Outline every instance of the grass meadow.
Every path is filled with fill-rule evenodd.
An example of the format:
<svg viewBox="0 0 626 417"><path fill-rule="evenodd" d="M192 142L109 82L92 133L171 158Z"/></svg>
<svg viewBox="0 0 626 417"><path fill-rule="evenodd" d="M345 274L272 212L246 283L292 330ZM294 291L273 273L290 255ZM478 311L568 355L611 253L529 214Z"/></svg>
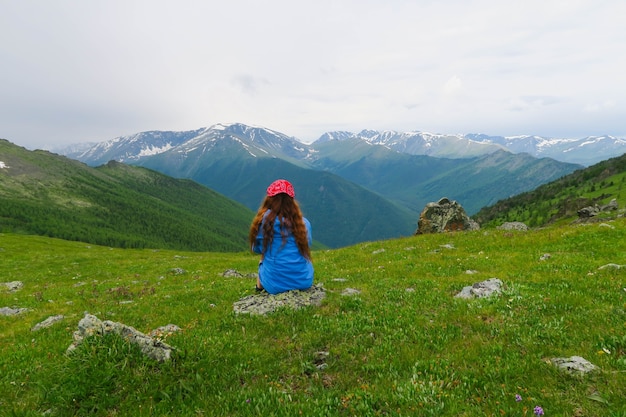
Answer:
<svg viewBox="0 0 626 417"><path fill-rule="evenodd" d="M293 310L284 309L266 316L236 315L232 303L254 292L254 279L221 276L229 268L245 274L256 272L257 258L249 253L212 253L110 248L33 236L0 234L0 282L22 281L25 287L12 293L0 286L0 307L29 308L28 312L0 319L0 415L15 416L533 416L538 406L546 416L626 416L626 268L601 267L608 264L626 265L626 219L600 224L557 226L523 232L494 230L419 236L365 243L339 249L313 252L317 283L324 284L327 294L322 306ZM89 338L72 355L65 352L85 311L103 320L119 321L145 333L172 322L183 330L164 337L176 350L171 361L161 364L143 356L137 347L116 336ZM495 277L503 281L506 289L499 297L469 300L453 298L464 286ZM563 373L548 363L551 357L583 356L601 370L583 377ZM64 319L48 328L31 332L33 325L59 313ZM347 287L361 291L356 296L341 295Z"/></svg>

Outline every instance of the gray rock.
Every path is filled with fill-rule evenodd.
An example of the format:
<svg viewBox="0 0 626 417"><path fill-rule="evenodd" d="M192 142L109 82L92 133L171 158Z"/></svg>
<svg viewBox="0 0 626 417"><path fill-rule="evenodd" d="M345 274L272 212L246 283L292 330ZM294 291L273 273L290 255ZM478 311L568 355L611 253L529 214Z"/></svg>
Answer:
<svg viewBox="0 0 626 417"><path fill-rule="evenodd" d="M220 275L226 278L254 278L258 277L258 273L250 273L244 274L240 272L235 269L228 269Z"/></svg>
<svg viewBox="0 0 626 417"><path fill-rule="evenodd" d="M76 349L83 341L86 337L103 336L107 334L116 334L122 337L128 341L139 346L143 354L160 362L168 361L174 348L157 338L153 338L138 331L132 327L120 323L109 321L101 321L95 315L86 314L84 318L78 323L78 330L74 332L73 336L74 342L68 347L66 352L70 353Z"/></svg>
<svg viewBox="0 0 626 417"><path fill-rule="evenodd" d="M501 293L503 284L501 280L497 278L491 278L491 279L473 284L472 286L467 286L462 289L463 290L454 297L458 298L480 298L489 297L493 295L498 295Z"/></svg>
<svg viewBox="0 0 626 417"><path fill-rule="evenodd" d="M172 334L181 331L181 328L178 326L173 324L169 324L165 326L162 326L152 331L149 335L152 337L157 337L161 338Z"/></svg>
<svg viewBox="0 0 626 417"><path fill-rule="evenodd" d="M3 307L1 308L0 309L0 316L9 316L18 315L31 310L27 308L17 308Z"/></svg>
<svg viewBox="0 0 626 417"><path fill-rule="evenodd" d="M23 289L23 283L20 281L11 281L13 282L0 283L0 285L5 286L8 290L10 292L14 292L20 290L22 287Z"/></svg>
<svg viewBox="0 0 626 417"><path fill-rule="evenodd" d="M597 205L595 206L590 206L582 208L577 211L578 216L582 219L586 219L592 217L593 217L600 213L600 209Z"/></svg>
<svg viewBox="0 0 626 417"><path fill-rule="evenodd" d="M320 285L314 285L306 290L297 290L289 291L273 295L266 292L250 295L245 297L234 303L233 307L234 313L257 315L265 315L273 312L281 308L289 308L296 309L308 306L319 306L326 295L324 288Z"/></svg>
<svg viewBox="0 0 626 417"><path fill-rule="evenodd" d="M525 223L521 222L506 222L501 225L497 227L497 229L504 230L505 230L528 231L528 227Z"/></svg>
<svg viewBox="0 0 626 417"><path fill-rule="evenodd" d="M415 234L438 233L456 231L478 230L480 228L478 224L467 215L463 207L457 201L451 201L447 198L442 198L436 203L432 202L427 204L420 215L418 222L418 227Z"/></svg>
<svg viewBox="0 0 626 417"><path fill-rule="evenodd" d="M550 360L552 364L556 366L560 369L564 371L572 374L583 375L594 371L599 368L582 357L578 356L573 356L568 358L553 358Z"/></svg>
<svg viewBox="0 0 626 417"><path fill-rule="evenodd" d="M31 328L31 331L37 331L46 328L50 327L55 323L64 319L64 315L54 315L56 316L51 316Z"/></svg>
<svg viewBox="0 0 626 417"><path fill-rule="evenodd" d="M599 267L598 269L600 270L607 269L617 269L626 268L626 265L621 265L613 263L610 263Z"/></svg>
<svg viewBox="0 0 626 417"><path fill-rule="evenodd" d="M609 203L600 207L600 210L603 211L613 211L618 210L619 207L616 199L612 199Z"/></svg>
<svg viewBox="0 0 626 417"><path fill-rule="evenodd" d="M233 269L228 269L222 273L223 278L224 277L231 278L231 277L238 278L243 278L243 274L239 273L237 270Z"/></svg>
<svg viewBox="0 0 626 417"><path fill-rule="evenodd" d="M593 206L589 206L579 209L577 213L580 219L587 219L598 215L603 212L614 211L618 210L618 204L616 199L612 199L608 204L600 206L596 204Z"/></svg>
<svg viewBox="0 0 626 417"><path fill-rule="evenodd" d="M347 288L343 290L341 294L343 296L354 296L360 294L360 290L352 288Z"/></svg>

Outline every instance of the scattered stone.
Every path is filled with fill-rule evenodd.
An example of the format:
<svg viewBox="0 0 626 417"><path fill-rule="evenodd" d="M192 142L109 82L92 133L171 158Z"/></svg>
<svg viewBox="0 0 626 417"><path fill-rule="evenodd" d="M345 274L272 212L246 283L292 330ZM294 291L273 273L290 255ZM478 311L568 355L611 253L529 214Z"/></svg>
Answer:
<svg viewBox="0 0 626 417"><path fill-rule="evenodd" d="M241 313L255 315L265 315L273 312L281 308L288 308L297 309L308 306L319 306L326 295L324 288L320 285L314 285L306 290L293 290L273 295L266 292L250 295L243 298L233 304L233 310L237 313Z"/></svg>
<svg viewBox="0 0 626 417"><path fill-rule="evenodd" d="M315 365L318 370L322 370L327 369L328 365L326 361L329 355L329 351L319 351L315 353L314 361Z"/></svg>
<svg viewBox="0 0 626 417"><path fill-rule="evenodd" d="M0 308L0 315L3 316L11 316L18 315L31 310L27 308L17 308L4 307Z"/></svg>
<svg viewBox="0 0 626 417"><path fill-rule="evenodd" d="M608 204L600 206L601 205L596 204L592 206L588 206L580 209L577 212L579 219L587 219L598 215L603 212L613 211L618 210L618 204L616 199L612 199Z"/></svg>
<svg viewBox="0 0 626 417"><path fill-rule="evenodd" d="M612 199L609 203L600 207L601 209L601 211L614 211L619 209L619 207L616 199Z"/></svg>
<svg viewBox="0 0 626 417"><path fill-rule="evenodd" d="M341 294L343 296L354 296L360 294L360 290L352 288L345 288Z"/></svg>
<svg viewBox="0 0 626 417"><path fill-rule="evenodd" d="M46 319L43 321L37 324L33 327L32 326L31 331L37 331L46 328L50 327L55 323L64 319L64 315L54 315L56 316L51 316Z"/></svg>
<svg viewBox="0 0 626 417"><path fill-rule="evenodd" d="M574 356L567 358L553 358L549 361L557 367L562 370L572 374L583 375L594 371L598 369L598 367L582 357L578 356Z"/></svg>
<svg viewBox="0 0 626 417"><path fill-rule="evenodd" d="M335 278L331 280L334 282L345 282L348 280L345 278Z"/></svg>
<svg viewBox="0 0 626 417"><path fill-rule="evenodd" d="M441 248L448 249L455 249L454 245L452 244L443 244L445 245L440 245Z"/></svg>
<svg viewBox="0 0 626 417"><path fill-rule="evenodd" d="M431 202L427 204L420 215L418 222L418 227L415 234L438 233L454 231L461 231L476 230L481 229L479 225L467 215L463 207L457 201L451 201L447 198L442 198L437 203Z"/></svg>
<svg viewBox="0 0 626 417"><path fill-rule="evenodd" d="M497 278L491 278L491 279L473 284L472 286L467 286L462 289L463 290L454 297L458 298L482 298L489 297L493 295L497 295L501 293L503 284L501 280Z"/></svg>
<svg viewBox="0 0 626 417"><path fill-rule="evenodd" d="M415 289L411 287L407 288L406 287L405 291L411 293L415 292Z"/></svg>
<svg viewBox="0 0 626 417"><path fill-rule="evenodd" d="M612 229L614 229L616 228L612 225L605 223L601 223L597 226L602 227L604 227Z"/></svg>
<svg viewBox="0 0 626 417"><path fill-rule="evenodd" d="M475 270L467 270L466 269L465 274L470 275L476 274L479 272Z"/></svg>
<svg viewBox="0 0 626 417"><path fill-rule="evenodd" d="M235 269L228 269L222 273L221 276L228 278L254 278L258 277L258 273L253 273L243 274L238 271Z"/></svg>
<svg viewBox="0 0 626 417"><path fill-rule="evenodd" d="M600 270L607 269L617 269L626 268L626 265L621 265L613 263L610 263L599 267L598 269Z"/></svg>
<svg viewBox="0 0 626 417"><path fill-rule="evenodd" d="M545 261L551 258L551 254L547 253L543 254L540 258L540 261Z"/></svg>
<svg viewBox="0 0 626 417"><path fill-rule="evenodd" d="M385 249L383 248L376 250L371 253L373 254L377 254L384 253L385 251Z"/></svg>
<svg viewBox="0 0 626 417"><path fill-rule="evenodd" d="M149 335L152 337L156 337L163 338L164 336L168 336L174 333L181 331L180 327L174 324L169 324L165 326L162 326L152 331Z"/></svg>
<svg viewBox="0 0 626 417"><path fill-rule="evenodd" d="M585 219L590 218L597 215L600 211L598 206L597 205L595 206L590 206L582 208L577 211L577 213L580 219Z"/></svg>
<svg viewBox="0 0 626 417"><path fill-rule="evenodd" d="M11 281L13 282L0 283L0 285L5 286L8 290L10 292L14 292L20 290L22 287L23 289L23 283L20 281Z"/></svg>
<svg viewBox="0 0 626 417"><path fill-rule="evenodd" d="M170 269L170 273L174 275L182 275L186 273L187 271L182 268L179 268L178 267Z"/></svg>
<svg viewBox="0 0 626 417"><path fill-rule="evenodd" d="M73 337L74 341L67 349L66 353L71 353L82 343L85 338L95 336L103 336L109 334L116 334L122 337L131 343L137 344L145 355L160 362L168 361L171 357L171 352L175 349L161 340L153 338L138 331L132 327L116 322L108 321L102 321L93 315L87 314L78 322L78 330L74 332Z"/></svg>
<svg viewBox="0 0 626 417"><path fill-rule="evenodd" d="M509 230L524 231L528 231L529 229L527 225L525 223L521 222L506 222L501 225L497 227L497 229L511 231Z"/></svg>

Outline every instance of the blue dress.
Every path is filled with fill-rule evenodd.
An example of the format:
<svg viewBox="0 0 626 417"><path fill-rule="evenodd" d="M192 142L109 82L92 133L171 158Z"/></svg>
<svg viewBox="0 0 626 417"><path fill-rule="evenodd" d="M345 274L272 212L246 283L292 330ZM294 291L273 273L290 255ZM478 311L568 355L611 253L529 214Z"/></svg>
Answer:
<svg viewBox="0 0 626 417"><path fill-rule="evenodd" d="M312 262L303 257L296 244L295 238L291 232L287 237L284 246L281 234L279 218L274 222L274 237L271 245L265 252L263 260L259 265L259 278L264 289L271 294L275 294L295 289L304 290L312 287L314 271ZM262 233L263 227L261 226L252 249L254 253L263 254L263 237ZM312 245L311 225L307 219L303 218L306 229L309 246Z"/></svg>

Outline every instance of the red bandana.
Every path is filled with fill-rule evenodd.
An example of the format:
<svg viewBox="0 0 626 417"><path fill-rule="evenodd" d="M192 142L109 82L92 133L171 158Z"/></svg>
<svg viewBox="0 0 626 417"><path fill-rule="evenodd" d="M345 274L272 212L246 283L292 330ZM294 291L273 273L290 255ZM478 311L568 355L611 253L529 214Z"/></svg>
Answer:
<svg viewBox="0 0 626 417"><path fill-rule="evenodd" d="M276 195L280 193L287 193L290 197L295 198L295 192L292 184L285 180L280 179L273 182L267 189L267 195L271 197Z"/></svg>

